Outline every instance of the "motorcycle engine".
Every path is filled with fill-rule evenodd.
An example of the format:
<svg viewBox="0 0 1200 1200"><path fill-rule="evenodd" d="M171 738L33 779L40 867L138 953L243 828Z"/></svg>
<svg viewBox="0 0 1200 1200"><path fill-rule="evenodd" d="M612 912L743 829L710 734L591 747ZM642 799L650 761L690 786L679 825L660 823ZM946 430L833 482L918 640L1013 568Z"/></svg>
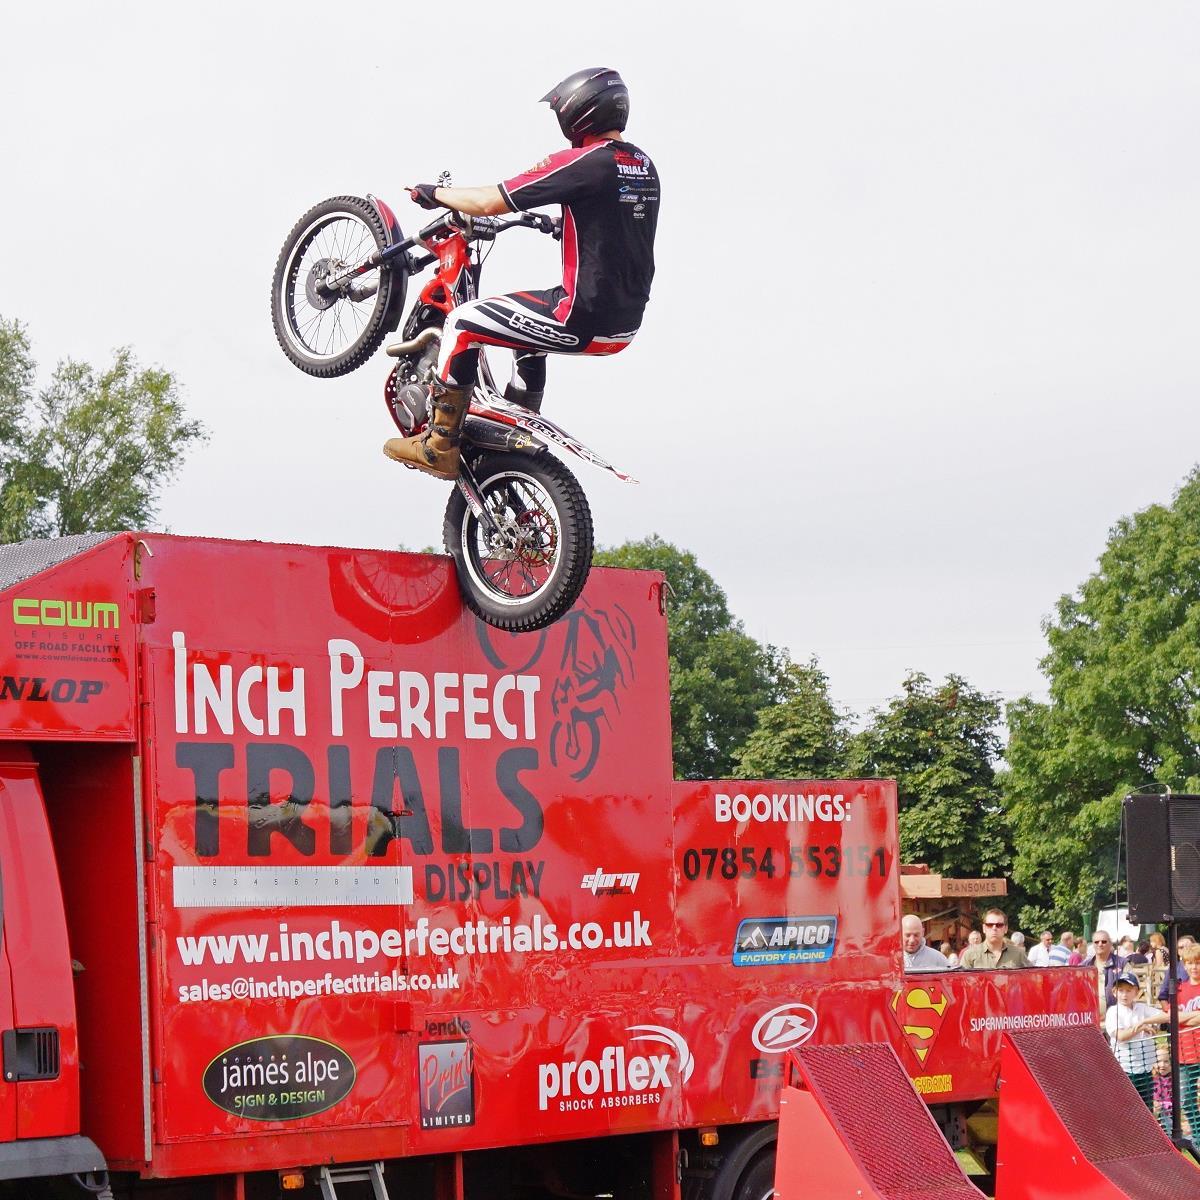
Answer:
<svg viewBox="0 0 1200 1200"><path fill-rule="evenodd" d="M435 358L426 354L415 361L408 357L401 358L388 376L385 386L385 398L389 413L397 426L405 436L409 436L424 426L429 419L428 400L428 380Z"/></svg>

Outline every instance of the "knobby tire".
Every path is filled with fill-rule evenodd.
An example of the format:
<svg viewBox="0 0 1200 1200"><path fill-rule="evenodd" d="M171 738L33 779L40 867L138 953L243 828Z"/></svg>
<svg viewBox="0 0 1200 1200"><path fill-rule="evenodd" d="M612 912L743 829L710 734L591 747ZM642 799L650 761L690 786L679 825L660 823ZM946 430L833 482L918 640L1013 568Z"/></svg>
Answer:
<svg viewBox="0 0 1200 1200"><path fill-rule="evenodd" d="M485 454L472 467L481 490L486 495L489 480L515 470L535 478L553 504L559 533L559 564L549 583L526 602L502 603L489 596L470 575L465 558L478 524L472 513L464 531L464 521L469 511L460 489L454 488L446 509L443 531L445 548L454 560L463 601L477 616L493 627L511 632L527 632L541 629L562 617L577 601L589 574L593 549L593 522L586 495L570 470L550 453L505 452Z"/></svg>
<svg viewBox="0 0 1200 1200"><path fill-rule="evenodd" d="M294 295L297 287L303 292L304 280L286 278L300 239L320 217L341 214L360 220L371 233L377 250L387 246L387 234L383 223L374 207L368 200L354 196L344 195L330 198L311 208L293 226L278 256L273 277L271 299L272 321L277 340L286 357L301 371L318 378L334 378L348 373L364 363L378 350L389 332L386 326L395 280L392 269L386 266L379 268L379 287L372 312L361 334L339 355L327 357L306 354L289 339L290 320L285 305L285 284L288 296Z"/></svg>

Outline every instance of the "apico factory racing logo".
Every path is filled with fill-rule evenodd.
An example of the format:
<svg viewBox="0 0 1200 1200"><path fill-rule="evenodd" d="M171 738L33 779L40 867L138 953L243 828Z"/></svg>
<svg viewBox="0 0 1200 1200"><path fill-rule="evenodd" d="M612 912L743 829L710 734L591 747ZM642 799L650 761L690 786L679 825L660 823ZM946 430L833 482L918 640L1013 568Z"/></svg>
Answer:
<svg viewBox="0 0 1200 1200"><path fill-rule="evenodd" d="M825 962L832 958L836 942L837 916L746 918L738 926L732 960L734 966L759 966Z"/></svg>

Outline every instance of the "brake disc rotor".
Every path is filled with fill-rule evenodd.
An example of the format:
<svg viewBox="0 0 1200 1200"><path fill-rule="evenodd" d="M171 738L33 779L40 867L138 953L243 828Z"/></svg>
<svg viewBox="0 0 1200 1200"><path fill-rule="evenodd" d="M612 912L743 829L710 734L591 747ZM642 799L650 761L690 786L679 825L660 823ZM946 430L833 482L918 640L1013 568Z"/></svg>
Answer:
<svg viewBox="0 0 1200 1200"><path fill-rule="evenodd" d="M309 272L305 284L305 293L308 303L316 310L323 311L333 307L340 294L325 287L325 282L332 270L341 268L342 264L336 260L324 258L314 263Z"/></svg>

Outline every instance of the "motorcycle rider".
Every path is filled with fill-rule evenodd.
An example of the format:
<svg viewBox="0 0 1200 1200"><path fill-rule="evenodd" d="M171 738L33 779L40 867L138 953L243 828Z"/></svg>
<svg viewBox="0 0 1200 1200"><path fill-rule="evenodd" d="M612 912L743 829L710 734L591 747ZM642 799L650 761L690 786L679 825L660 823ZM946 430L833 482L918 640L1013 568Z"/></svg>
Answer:
<svg viewBox="0 0 1200 1200"><path fill-rule="evenodd" d="M547 353L605 355L617 353L630 343L639 328L654 272L653 247L659 205L659 179L650 157L623 137L630 101L625 83L614 69L596 67L574 72L541 99L550 105L571 148L552 153L531 168L497 185L478 187L439 187L423 183L409 190L412 200L427 209L445 207L478 217L561 203L563 284L547 290L519 292L467 302L447 314L430 401L431 422L422 434L388 440L383 451L389 458L447 480L459 476L460 436L476 377L480 345L511 347L515 356L513 377L504 396L538 412L544 391Z"/></svg>

